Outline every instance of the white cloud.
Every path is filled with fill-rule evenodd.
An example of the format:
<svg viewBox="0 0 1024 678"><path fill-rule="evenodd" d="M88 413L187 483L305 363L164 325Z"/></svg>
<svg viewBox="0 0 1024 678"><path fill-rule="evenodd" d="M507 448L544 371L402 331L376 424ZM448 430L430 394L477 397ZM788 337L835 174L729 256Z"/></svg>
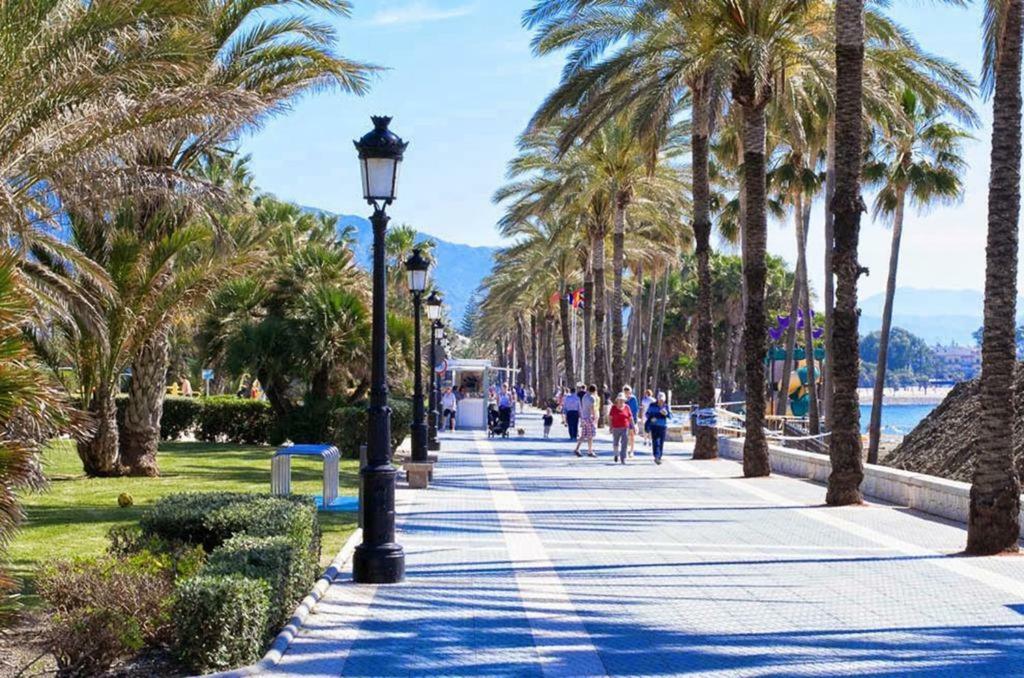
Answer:
<svg viewBox="0 0 1024 678"><path fill-rule="evenodd" d="M424 0L415 0L379 11L370 18L369 23L378 26L387 26L417 24L451 19L466 16L472 13L477 7L473 4L467 4L449 8L443 8Z"/></svg>

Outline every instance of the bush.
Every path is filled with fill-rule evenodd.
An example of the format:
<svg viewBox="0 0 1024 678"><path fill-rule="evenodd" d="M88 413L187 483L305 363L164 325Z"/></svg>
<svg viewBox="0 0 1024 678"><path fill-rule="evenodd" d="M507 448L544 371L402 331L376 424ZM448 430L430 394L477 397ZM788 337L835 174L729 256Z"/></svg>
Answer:
<svg viewBox="0 0 1024 678"><path fill-rule="evenodd" d="M269 619L270 601L270 587L264 580L239 577L199 576L184 581L178 588L173 607L178 656L195 673L207 673L252 664L260 658L265 642Z"/></svg>
<svg viewBox="0 0 1024 678"><path fill-rule="evenodd" d="M169 613L173 595L173 579L169 571L156 559L143 555L123 560L108 557L90 560L57 562L41 571L37 581L39 593L50 604L53 613L47 641L61 672L68 675L95 675L106 670L118 659L137 652L147 644L159 644L169 639L171 625Z"/></svg>
<svg viewBox="0 0 1024 678"><path fill-rule="evenodd" d="M158 537L169 542L200 544L209 552L234 536L242 534L259 537L285 535L320 559L320 531L315 504L311 499L297 496L277 497L267 495L223 492L219 493L179 493L161 498L142 518L140 523L143 534Z"/></svg>
<svg viewBox="0 0 1024 678"><path fill-rule="evenodd" d="M196 575L205 563L206 554L201 545L194 545L182 542L176 543L167 541L159 537L145 534L137 525L120 525L110 529L107 536L110 543L106 552L114 558L127 559L142 556L155 559L169 571L174 581Z"/></svg>
<svg viewBox="0 0 1024 678"><path fill-rule="evenodd" d="M230 539L212 553L203 574L213 575L236 575L264 580L270 586L271 594L268 637L287 624L295 607L305 596L314 582L318 573L318 563L309 552L286 536L256 537L241 535Z"/></svg>
<svg viewBox="0 0 1024 678"><path fill-rule="evenodd" d="M330 442L337 447L345 458L358 458L360 446L366 444L368 436L368 410L366 405L337 408L330 417ZM391 424L391 444L393 453L409 433L412 421L412 402L404 399L392 399L389 404L392 409Z"/></svg>
<svg viewBox="0 0 1024 678"><path fill-rule="evenodd" d="M197 436L200 440L211 442L231 442L239 444L267 444L273 424L273 415L269 403L259 400L239 398L232 396L220 396L203 399L199 416Z"/></svg>
<svg viewBox="0 0 1024 678"><path fill-rule="evenodd" d="M203 403L199 398L185 397L166 397L164 401L161 423L161 439L166 440L177 440L195 428L199 421L203 407Z"/></svg>

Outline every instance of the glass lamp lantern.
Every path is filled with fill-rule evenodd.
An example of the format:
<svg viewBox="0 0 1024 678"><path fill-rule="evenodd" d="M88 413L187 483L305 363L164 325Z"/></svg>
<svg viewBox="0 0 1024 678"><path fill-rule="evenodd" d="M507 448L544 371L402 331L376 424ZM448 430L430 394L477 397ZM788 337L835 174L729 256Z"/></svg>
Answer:
<svg viewBox="0 0 1024 678"><path fill-rule="evenodd" d="M442 308L442 298L435 289L428 297L425 303L427 316L429 320L436 321L440 319Z"/></svg>
<svg viewBox="0 0 1024 678"><path fill-rule="evenodd" d="M417 248L405 263L405 267L408 275L408 285L410 292L416 294L421 293L426 289L429 267L429 261L422 256L421 250Z"/></svg>
<svg viewBox="0 0 1024 678"><path fill-rule="evenodd" d="M397 197L397 184L400 168L408 143L389 130L390 117L382 116L372 116L374 129L354 144L359 153L364 197L369 204L378 203L391 204Z"/></svg>

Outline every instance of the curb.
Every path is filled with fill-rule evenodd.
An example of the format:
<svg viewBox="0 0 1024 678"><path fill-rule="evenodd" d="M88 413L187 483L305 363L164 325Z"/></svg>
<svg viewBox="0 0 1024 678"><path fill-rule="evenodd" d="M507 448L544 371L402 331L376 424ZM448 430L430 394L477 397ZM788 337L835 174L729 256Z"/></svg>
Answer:
<svg viewBox="0 0 1024 678"><path fill-rule="evenodd" d="M259 674L272 668L280 661L310 614L332 584L341 574L343 569L351 558L356 546L361 542L362 528L357 528L350 536L325 572L317 581L311 591L298 606L288 624L280 631L270 648L261 660L254 664L239 668L212 674L207 674L206 678L240 678Z"/></svg>

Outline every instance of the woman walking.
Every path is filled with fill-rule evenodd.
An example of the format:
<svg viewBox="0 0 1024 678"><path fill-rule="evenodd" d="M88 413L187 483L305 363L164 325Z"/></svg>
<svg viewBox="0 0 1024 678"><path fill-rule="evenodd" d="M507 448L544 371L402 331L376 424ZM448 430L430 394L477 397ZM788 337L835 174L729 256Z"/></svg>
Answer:
<svg viewBox="0 0 1024 678"><path fill-rule="evenodd" d="M623 393L619 393L609 413L610 425L613 441L614 461L625 464L628 452L630 434L634 429L634 421L631 409L627 404L627 399Z"/></svg>
<svg viewBox="0 0 1024 678"><path fill-rule="evenodd" d="M645 420L646 414L651 405L655 403L656 400L651 389L646 389L643 398L640 403L640 409L639 407L640 416L638 416L638 426L641 422L641 420ZM642 436L645 445L647 444L648 438L646 430L646 426L641 428Z"/></svg>
<svg viewBox="0 0 1024 678"><path fill-rule="evenodd" d="M631 412L632 416L631 426L628 432L628 457L633 459L635 448L636 429L640 418L640 405L636 396L632 391L631 385L625 385L622 394L624 396L626 404Z"/></svg>
<svg viewBox="0 0 1024 678"><path fill-rule="evenodd" d="M587 443L588 456L597 457L593 450L593 443L596 432L598 407L597 386L592 384L585 395L581 398L580 411L580 425L579 438L574 452L578 457L582 456L580 452L580 448L583 442Z"/></svg>
<svg viewBox="0 0 1024 678"><path fill-rule="evenodd" d="M451 387L447 387L442 396L442 429L448 429L454 432L455 426L458 400Z"/></svg>
<svg viewBox="0 0 1024 678"><path fill-rule="evenodd" d="M670 409L666 402L666 395L659 391L656 402L652 403L646 412L646 423L645 427L651 436L652 450L656 464L661 464L664 444L667 433L668 423L672 417Z"/></svg>

